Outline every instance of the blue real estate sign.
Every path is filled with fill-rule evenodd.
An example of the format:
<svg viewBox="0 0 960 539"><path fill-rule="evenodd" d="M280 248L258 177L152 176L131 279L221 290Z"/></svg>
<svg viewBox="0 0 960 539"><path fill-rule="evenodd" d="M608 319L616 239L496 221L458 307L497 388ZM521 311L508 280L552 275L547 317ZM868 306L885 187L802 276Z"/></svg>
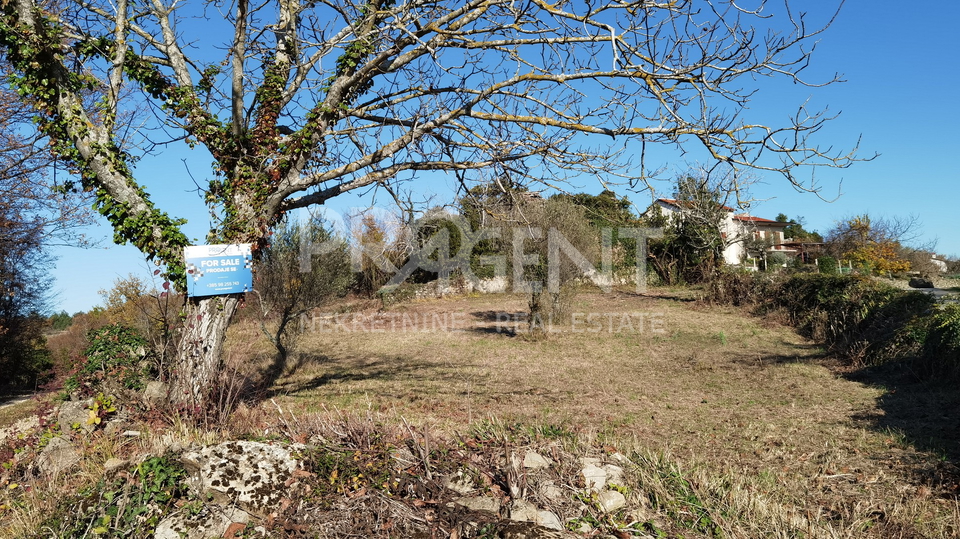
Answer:
<svg viewBox="0 0 960 539"><path fill-rule="evenodd" d="M251 244L225 244L215 245L189 246L185 248L185 254L187 269L187 288L188 296L193 297L219 295L248 292L252 290L252 267Z"/></svg>

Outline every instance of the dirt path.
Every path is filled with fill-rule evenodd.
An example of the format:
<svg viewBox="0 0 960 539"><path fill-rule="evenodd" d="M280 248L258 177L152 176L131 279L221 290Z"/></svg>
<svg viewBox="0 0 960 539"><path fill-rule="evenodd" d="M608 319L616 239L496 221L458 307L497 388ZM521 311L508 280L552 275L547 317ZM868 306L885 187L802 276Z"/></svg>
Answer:
<svg viewBox="0 0 960 539"><path fill-rule="evenodd" d="M35 395L22 395L18 396L14 396L8 400L0 401L0 410L5 408L12 407L27 401L31 399Z"/></svg>

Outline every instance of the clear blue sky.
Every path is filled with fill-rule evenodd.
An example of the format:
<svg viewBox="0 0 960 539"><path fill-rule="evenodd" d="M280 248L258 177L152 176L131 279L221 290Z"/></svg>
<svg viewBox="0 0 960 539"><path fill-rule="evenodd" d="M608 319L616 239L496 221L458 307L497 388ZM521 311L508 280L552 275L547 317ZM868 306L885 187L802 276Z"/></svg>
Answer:
<svg viewBox="0 0 960 539"><path fill-rule="evenodd" d="M758 94L752 106L758 114L789 116L792 106L809 97L814 108L826 106L842 115L825 128L818 140L822 144L849 149L861 135L861 155L881 154L874 161L858 163L845 170L822 169L816 173L826 199L841 194L834 203L794 191L782 178L770 175L752 189L754 197L766 200L752 208L752 214L773 219L778 213L804 218L809 229L827 232L838 219L864 213L879 216L918 216L925 239L938 238L938 252L960 257L960 228L957 223L960 193L960 139L955 132L960 122L960 33L955 26L960 22L960 2L939 2L935 7L880 1L848 0L834 25L822 37L809 75L821 80L839 71L847 82L820 89L783 85ZM104 239L105 249L58 248L52 291L58 294L53 308L71 313L89 309L102 302L97 292L110 287L115 278L133 273L146 277L151 273L139 252L131 246L115 246L110 243L111 231L104 225L89 232ZM138 167L138 177L151 188L159 207L191 220L187 233L202 241L207 228L203 204L193 191L184 160L189 160L189 171L202 182L208 174L210 160L201 152L170 151L161 157L144 160ZM835 3L818 0L794 1L794 7L812 10ZM340 210L365 204L353 196L333 203ZM640 196L631 196L639 206L648 203ZM597 187L584 184L588 191L597 191Z"/></svg>

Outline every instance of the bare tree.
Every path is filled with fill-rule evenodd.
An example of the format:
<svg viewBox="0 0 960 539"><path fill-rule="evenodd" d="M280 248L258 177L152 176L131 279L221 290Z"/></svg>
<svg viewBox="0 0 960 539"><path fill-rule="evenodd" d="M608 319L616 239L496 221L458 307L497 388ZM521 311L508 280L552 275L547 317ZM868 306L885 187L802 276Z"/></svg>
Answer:
<svg viewBox="0 0 960 539"><path fill-rule="evenodd" d="M514 226L514 243L511 250L515 281L522 280L526 286L520 286L515 282L515 288L525 289L529 293L528 306L529 311L528 330L533 334L542 334L555 322L561 322L569 313L569 308L577 292L578 281L596 266L600 258L601 240L599 230L593 227L586 217L586 208L577 205L565 197L555 196L546 200L528 199L513 208L512 215Z"/></svg>
<svg viewBox="0 0 960 539"><path fill-rule="evenodd" d="M731 0L602 2L483 0L452 2L417 0L225 2L67 0L47 5L36 0L11 0L0 4L0 45L17 72L17 89L36 96L43 132L50 136L62 159L81 172L83 186L96 192L98 210L114 225L116 240L129 242L165 265L170 279L184 285L182 221L156 208L133 172L132 157L121 148L119 115L137 104L124 100L124 88L135 87L154 107L162 129L211 152L217 176L206 187L205 197L221 219L209 235L214 241L264 244L269 230L285 211L310 206L363 187L415 181L421 171L463 172L484 169L529 181L555 182L588 173L641 186L649 178L644 160L646 145L664 144L692 151L698 146L715 163L777 172L799 188L814 189L795 174L800 165L848 167L855 155L822 149L808 139L831 118L800 106L785 125L762 125L745 117L762 77L779 77L806 85L801 73L811 61L816 39L836 15L831 9L815 21L783 4L774 15L761 0L750 10ZM218 368L224 334L240 298L230 296L205 299L191 303L172 395L181 400L197 399ZM104 97L93 109L82 98L82 91L94 86Z"/></svg>
<svg viewBox="0 0 960 539"><path fill-rule="evenodd" d="M335 298L345 295L353 281L347 244L343 238L336 238L321 219L313 217L304 221L284 220L275 230L269 247L264 250L257 272L254 289L261 309L261 330L277 350L276 360L265 374L265 380L271 383L282 374L291 352L295 351L296 344L302 330L303 317L312 310ZM307 242L326 245L325 252L311 257L309 271L303 272L300 267L301 246Z"/></svg>

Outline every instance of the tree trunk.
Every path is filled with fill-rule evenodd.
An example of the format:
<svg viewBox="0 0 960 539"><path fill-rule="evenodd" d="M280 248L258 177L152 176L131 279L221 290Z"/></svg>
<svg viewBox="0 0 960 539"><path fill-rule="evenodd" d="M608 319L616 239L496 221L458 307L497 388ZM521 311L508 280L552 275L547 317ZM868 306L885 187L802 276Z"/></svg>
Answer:
<svg viewBox="0 0 960 539"><path fill-rule="evenodd" d="M171 366L171 377L170 400L175 404L190 407L202 407L221 370L223 346L230 321L239 303L239 298L235 296L219 296L189 301L186 308L186 318L177 356Z"/></svg>

